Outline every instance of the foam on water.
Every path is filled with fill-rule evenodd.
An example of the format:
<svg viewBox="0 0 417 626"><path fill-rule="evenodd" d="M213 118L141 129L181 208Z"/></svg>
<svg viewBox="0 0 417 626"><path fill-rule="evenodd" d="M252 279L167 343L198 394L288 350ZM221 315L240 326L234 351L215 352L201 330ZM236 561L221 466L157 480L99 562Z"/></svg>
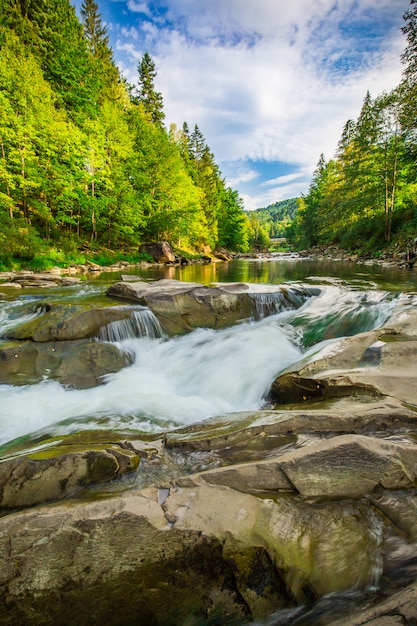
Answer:
<svg viewBox="0 0 417 626"><path fill-rule="evenodd" d="M299 358L301 353L278 323L277 318L270 318L261 322L244 324L221 331L200 329L186 336L166 341L159 339L142 338L123 341L119 345L136 356L132 366L106 378L106 383L96 388L81 390L66 389L54 381L45 380L38 384L22 387L0 386L0 444L67 420L73 421L72 428L87 428L99 424L111 427L152 428L153 421L157 431L162 420L176 425L185 424L227 412L259 409L274 377L284 368Z"/></svg>
<svg viewBox="0 0 417 626"><path fill-rule="evenodd" d="M51 379L22 387L0 384L0 444L47 428L50 434L88 428L121 428L155 432L177 426L197 422L212 416L239 411L256 410L260 408L274 378L284 369L302 357L302 345L311 345L350 333L352 319L356 333L380 325L389 317L395 305L395 299L382 292L362 292L326 285L318 297L311 298L296 311L286 311L258 321L244 323L222 331L199 329L188 335L168 340L158 337L158 332L152 330L154 321L139 311L129 323L133 328L107 327L107 340L116 340L119 347L135 356L133 365L105 378L104 384L92 389L76 390L65 388ZM314 338L306 342L306 333ZM144 334L141 338L131 335Z"/></svg>

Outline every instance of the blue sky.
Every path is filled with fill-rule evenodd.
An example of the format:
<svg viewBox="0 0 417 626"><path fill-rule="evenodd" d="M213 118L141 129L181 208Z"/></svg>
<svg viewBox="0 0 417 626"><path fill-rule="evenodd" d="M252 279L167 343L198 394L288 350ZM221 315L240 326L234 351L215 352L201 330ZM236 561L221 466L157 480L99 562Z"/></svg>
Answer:
<svg viewBox="0 0 417 626"><path fill-rule="evenodd" d="M191 129L198 124L228 183L239 191L247 209L263 207L276 201L307 193L312 173L322 152L328 160L333 156L345 122L350 118L356 119L368 88L373 97L396 86L400 82L402 68L400 58L406 42L401 32L403 14L409 7L409 0L96 0L103 20L107 27L115 60L122 72L131 83L137 83L137 64L146 51L153 57L157 71L156 87L163 95L167 128L173 122L180 128L185 120ZM82 0L72 0L78 11Z"/></svg>

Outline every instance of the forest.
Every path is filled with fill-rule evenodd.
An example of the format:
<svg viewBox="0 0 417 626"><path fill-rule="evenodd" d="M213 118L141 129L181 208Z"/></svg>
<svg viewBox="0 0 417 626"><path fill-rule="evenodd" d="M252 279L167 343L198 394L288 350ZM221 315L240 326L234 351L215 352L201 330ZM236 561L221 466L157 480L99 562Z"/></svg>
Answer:
<svg viewBox="0 0 417 626"><path fill-rule="evenodd" d="M252 224L255 234L252 238L258 247L264 248L269 246L270 238L277 238L286 237L287 231L292 225L297 213L298 207L298 198L291 198L282 201L278 201L266 207L257 209L248 214L250 220L252 220Z"/></svg>
<svg viewBox="0 0 417 626"><path fill-rule="evenodd" d="M369 92L365 95L358 120L349 119L344 126L335 156L327 162L321 154L307 194L299 199L297 215L286 234L293 245L299 249L320 245L336 244L345 249L377 255L384 250L404 249L415 243L417 230L417 0L411 0L409 9L404 15L402 31L406 38L406 45L402 57L404 68L400 84L391 93L384 93L373 98Z"/></svg>
<svg viewBox="0 0 417 626"><path fill-rule="evenodd" d="M198 125L166 128L162 94L155 89L155 63L147 52L138 64L137 85L128 84L116 67L97 3L93 0L83 0L80 20L69 0L0 0L0 269L27 267L40 270L55 265L81 262L86 249L99 262L119 258L137 259L140 243L164 239L185 255L207 254L219 247L245 252L254 244L259 229L256 218L247 216L237 191L228 187Z"/></svg>

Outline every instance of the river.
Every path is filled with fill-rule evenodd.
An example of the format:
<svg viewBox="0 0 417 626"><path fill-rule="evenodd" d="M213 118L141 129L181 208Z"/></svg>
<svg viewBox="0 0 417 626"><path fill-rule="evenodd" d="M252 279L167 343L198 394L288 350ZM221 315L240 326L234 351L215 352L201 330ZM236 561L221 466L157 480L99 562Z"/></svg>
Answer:
<svg viewBox="0 0 417 626"><path fill-rule="evenodd" d="M114 341L134 358L133 364L117 373L107 376L104 384L94 388L79 390L66 388L45 376L41 382L29 385L0 385L0 453L5 453L12 442L30 442L46 434L57 435L89 429L110 429L124 433L156 433L231 412L256 410L264 407L269 387L278 374L308 353L336 337L350 335L380 326L389 318L402 294L417 294L417 272L342 262L319 262L306 259L286 258L282 259L246 260L206 265L192 265L179 268L154 267L131 271L146 280L170 278L207 284L218 282L241 282L288 285L308 285L318 288L318 295L313 295L297 310L271 311L272 301L260 299L257 319L244 321L234 327L218 331L199 329L185 336L169 339L158 329L158 325L146 311L139 314L136 328L124 329L119 326L105 330L103 337ZM83 302L98 305L117 304L104 294L108 286L121 278L117 273L103 274L74 286L42 290L29 288L0 294L0 337L10 328L37 314L33 305L57 302L72 304ZM370 603L376 591L372 589L365 592L350 592L320 599L311 609L301 608L278 612L261 624L269 625L329 623L329 613L334 617L348 613L354 606Z"/></svg>
<svg viewBox="0 0 417 626"><path fill-rule="evenodd" d="M311 298L297 311L281 311L257 321L249 321L221 331L199 329L189 335L168 340L145 318L134 333L115 333L119 346L134 356L134 365L107 377L105 384L91 389L76 390L66 388L46 376L40 383L29 385L0 385L0 445L6 445L15 439L36 437L45 432L53 435L94 428L109 428L123 431L156 432L199 421L215 415L262 408L270 385L279 372L301 358L305 352L320 343L341 335L351 335L381 325L390 314L400 292L417 291L417 277L413 272L355 265L351 263L323 263L306 260L245 260L208 265L192 265L181 268L155 267L133 272L147 279L173 278L209 284L215 282L237 282L316 285L321 295ZM116 304L105 296L105 289L121 277L113 273L82 282L79 286L43 290L29 289L3 296L0 302L0 336L9 328L34 316L32 304L50 302ZM268 301L259 300L261 306L268 306ZM131 334L145 334L142 338Z"/></svg>

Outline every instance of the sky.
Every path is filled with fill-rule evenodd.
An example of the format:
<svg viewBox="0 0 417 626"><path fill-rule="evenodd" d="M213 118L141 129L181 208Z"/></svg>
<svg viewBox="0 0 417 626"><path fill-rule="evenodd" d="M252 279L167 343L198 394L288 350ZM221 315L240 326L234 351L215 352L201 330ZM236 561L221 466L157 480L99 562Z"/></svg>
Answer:
<svg viewBox="0 0 417 626"><path fill-rule="evenodd" d="M197 124L203 134L228 185L238 190L247 210L264 207L275 202L307 193L313 172L322 152L327 160L333 157L345 123L349 119L357 119L367 90L375 97L399 84L403 67L400 58L407 42L400 29L404 25L403 14L409 7L409 0L96 0L103 21L107 29L116 64L130 83L138 84L137 67L144 53L148 52L154 60L157 72L155 87L163 96L166 127L176 124L180 129L185 121L191 130ZM78 13L82 0L72 0Z"/></svg>

